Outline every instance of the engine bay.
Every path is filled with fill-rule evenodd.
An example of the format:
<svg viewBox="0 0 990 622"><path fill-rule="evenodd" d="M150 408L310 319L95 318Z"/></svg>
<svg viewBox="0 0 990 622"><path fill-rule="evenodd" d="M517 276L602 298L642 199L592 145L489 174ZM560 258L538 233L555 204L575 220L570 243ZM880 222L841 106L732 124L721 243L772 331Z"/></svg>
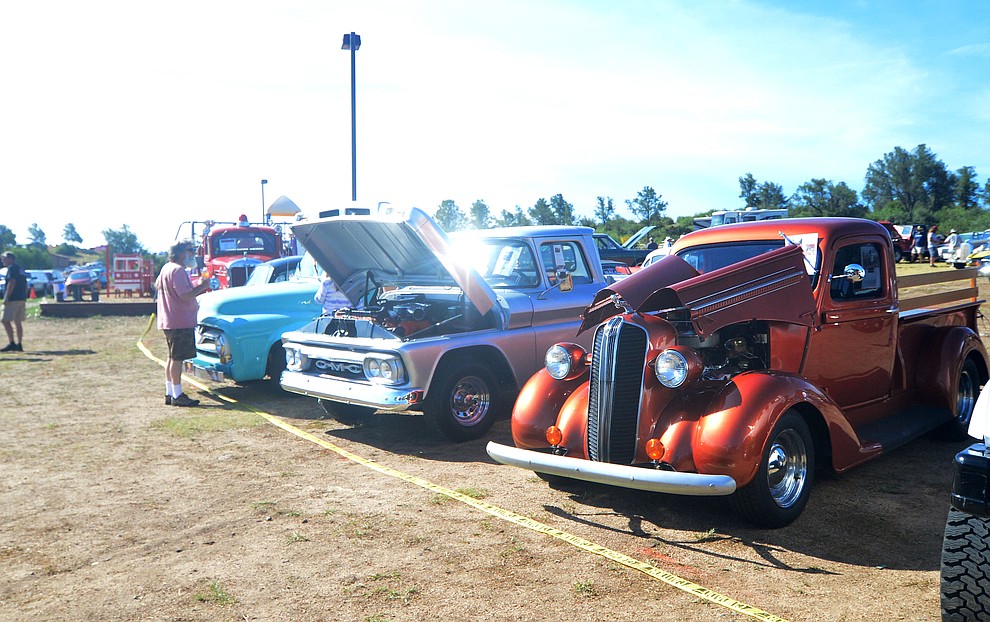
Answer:
<svg viewBox="0 0 990 622"><path fill-rule="evenodd" d="M424 293L407 293L392 291L379 294L372 303L358 309L346 308L339 309L331 315L321 316L317 321L316 332L336 337L395 339L406 341L415 338L430 337L471 331L494 327L494 313L491 311L483 317L463 294L431 295Z"/></svg>
<svg viewBox="0 0 990 622"><path fill-rule="evenodd" d="M770 352L769 335L769 324L765 321L752 321L725 327L703 339L692 332L678 332L677 343L681 345L693 348L701 357L704 363L703 380L727 380L740 373L752 370L767 370Z"/></svg>

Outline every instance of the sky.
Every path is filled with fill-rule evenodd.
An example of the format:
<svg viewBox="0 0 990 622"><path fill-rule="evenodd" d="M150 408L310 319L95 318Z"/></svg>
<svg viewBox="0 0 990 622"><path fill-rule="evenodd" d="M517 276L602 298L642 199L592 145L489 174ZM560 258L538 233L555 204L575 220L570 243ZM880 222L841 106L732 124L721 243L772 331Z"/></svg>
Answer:
<svg viewBox="0 0 990 622"><path fill-rule="evenodd" d="M982 186L990 172L990 3L977 0L692 1L526 0L238 1L182 0L167 2L41 0L6 4L0 24L0 120L0 221L25 245L32 222L42 228L49 244L61 243L66 223L74 224L86 248L105 244L101 231L128 227L149 251L166 251L185 221L261 219L268 204L285 195L307 215L352 205L351 53L340 48L345 33L356 32L363 41L355 56L357 206L418 207L432 214L448 198L466 212L479 199L496 215L561 194L580 216L592 217L597 197L611 197L622 216L633 217L624 202L649 185L667 202L670 217L741 207L739 178L746 174L781 185L786 195L815 177L861 189L868 165L897 148L926 144L950 170L972 165Z"/></svg>

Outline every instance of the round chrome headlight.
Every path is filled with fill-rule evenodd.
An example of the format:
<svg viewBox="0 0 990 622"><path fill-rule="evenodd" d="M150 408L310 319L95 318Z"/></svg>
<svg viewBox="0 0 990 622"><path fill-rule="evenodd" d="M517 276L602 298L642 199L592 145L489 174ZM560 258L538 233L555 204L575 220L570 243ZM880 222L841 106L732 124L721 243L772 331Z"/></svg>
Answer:
<svg viewBox="0 0 990 622"><path fill-rule="evenodd" d="M688 377L689 367L686 357L681 353L676 350L668 349L660 353L655 360L655 374L660 383L666 387L671 388L676 388L682 385Z"/></svg>
<svg viewBox="0 0 990 622"><path fill-rule="evenodd" d="M372 358L367 360L367 374L369 378L376 378L381 376L381 360Z"/></svg>
<svg viewBox="0 0 990 622"><path fill-rule="evenodd" d="M550 376L555 379L561 380L567 376L571 369L572 358L570 354L565 348L560 345L554 345L549 348L545 356L545 366Z"/></svg>
<svg viewBox="0 0 990 622"><path fill-rule="evenodd" d="M388 384L400 384L405 381L405 375L403 363L399 357L395 356L373 354L365 358L364 363L364 369L366 377L371 381Z"/></svg>

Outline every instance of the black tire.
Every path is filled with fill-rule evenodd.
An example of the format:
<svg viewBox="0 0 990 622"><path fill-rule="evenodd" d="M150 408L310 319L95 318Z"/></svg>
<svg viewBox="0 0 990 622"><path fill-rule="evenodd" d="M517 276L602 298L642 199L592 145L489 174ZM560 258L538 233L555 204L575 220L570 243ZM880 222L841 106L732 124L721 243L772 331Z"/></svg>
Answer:
<svg viewBox="0 0 990 622"><path fill-rule="evenodd" d="M943 439L953 441L968 439L968 429L975 407L975 403L980 392L980 378L976 364L968 357L960 370L957 385L953 419L947 422L936 430L936 436Z"/></svg>
<svg viewBox="0 0 990 622"><path fill-rule="evenodd" d="M787 411L774 426L761 457L761 462L754 480L728 497L735 512L748 521L765 528L778 528L786 526L798 518L807 504L813 486L815 466L815 450L811 432L802 417L796 411Z"/></svg>
<svg viewBox="0 0 990 622"><path fill-rule="evenodd" d="M494 375L485 365L469 362L451 362L436 372L424 406L424 412L428 424L434 431L455 442L463 442L480 438L490 430L496 417L498 401L498 385Z"/></svg>
<svg viewBox="0 0 990 622"><path fill-rule="evenodd" d="M950 508L945 525L941 559L940 598L943 621L967 622L981 620L990 620L990 526L987 519L969 514Z"/></svg>
<svg viewBox="0 0 990 622"><path fill-rule="evenodd" d="M285 352L280 340L272 346L268 354L265 372L269 386L273 389L281 389L280 382L281 373L286 369L286 361Z"/></svg>
<svg viewBox="0 0 990 622"><path fill-rule="evenodd" d="M72 299L77 302L82 300L82 294L81 287L77 286L72 288Z"/></svg>
<svg viewBox="0 0 990 622"><path fill-rule="evenodd" d="M323 399L318 399L318 402L328 416L342 423L353 424L364 420L371 416L376 410L372 408L349 404Z"/></svg>
<svg viewBox="0 0 990 622"><path fill-rule="evenodd" d="M99 301L99 290L94 288L91 292L91 301L95 302Z"/></svg>
<svg viewBox="0 0 990 622"><path fill-rule="evenodd" d="M895 247L894 250L894 257L895 263L898 263L902 261L903 255L901 249Z"/></svg>

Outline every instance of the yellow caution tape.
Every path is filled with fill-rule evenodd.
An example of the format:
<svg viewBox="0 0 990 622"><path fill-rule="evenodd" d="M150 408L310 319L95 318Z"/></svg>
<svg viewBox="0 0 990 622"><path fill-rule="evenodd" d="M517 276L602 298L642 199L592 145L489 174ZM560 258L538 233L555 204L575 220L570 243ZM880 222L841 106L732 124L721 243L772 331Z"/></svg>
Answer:
<svg viewBox="0 0 990 622"><path fill-rule="evenodd" d="M709 589L647 563L527 517L411 475L380 464L355 454L313 434L285 422L275 416L249 405L219 394L193 378L183 378L200 389L241 409L259 415L272 424L290 433L328 449L347 459L373 470L456 500L503 520L568 543L582 550L605 558L638 571L697 597L758 620L769 622L787 622L785 619ZM145 332L137 343L138 348L149 358L164 366L164 361L154 356L142 342L151 327L154 317L153 313Z"/></svg>

